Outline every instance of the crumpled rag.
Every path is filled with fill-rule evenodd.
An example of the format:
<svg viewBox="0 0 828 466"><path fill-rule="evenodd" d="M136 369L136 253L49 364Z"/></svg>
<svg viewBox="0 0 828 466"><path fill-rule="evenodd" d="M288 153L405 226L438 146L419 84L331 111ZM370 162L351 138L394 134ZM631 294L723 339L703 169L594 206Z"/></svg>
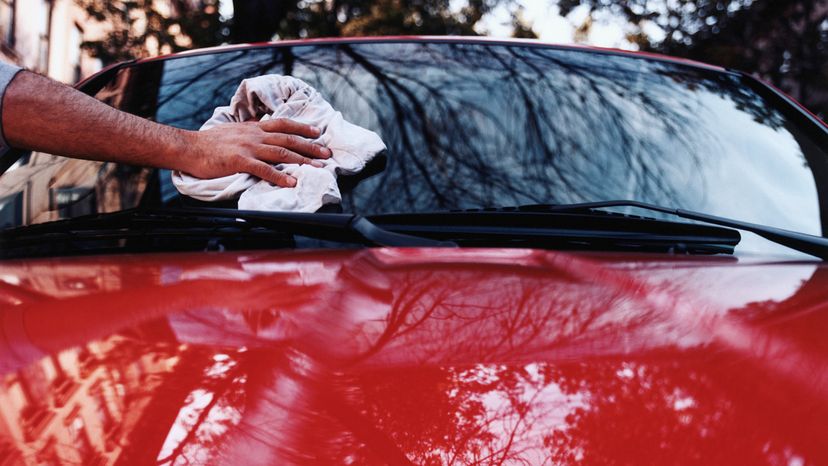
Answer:
<svg viewBox="0 0 828 466"><path fill-rule="evenodd" d="M251 119L267 120L278 118L287 118L320 128L323 133L315 141L329 148L333 155L327 160L319 159L325 166L319 169L310 165L278 164L276 168L296 178L297 184L290 188L277 186L250 175L241 173L212 179L200 179L179 171L172 172L173 185L184 195L203 201L218 201L238 198L238 208L244 210L315 212L323 205L341 203L341 196L336 180L337 174L350 175L361 171L371 159L387 147L376 133L346 121L315 89L300 79L272 74L243 80L228 106L216 108L213 115L199 130L204 130L226 123L247 121Z"/></svg>

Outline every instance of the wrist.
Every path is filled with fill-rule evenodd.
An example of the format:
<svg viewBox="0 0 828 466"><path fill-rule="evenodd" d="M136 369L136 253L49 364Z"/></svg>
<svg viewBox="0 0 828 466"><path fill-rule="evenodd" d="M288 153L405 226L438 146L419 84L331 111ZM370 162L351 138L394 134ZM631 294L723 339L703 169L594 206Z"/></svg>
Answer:
<svg viewBox="0 0 828 466"><path fill-rule="evenodd" d="M169 169L191 173L199 161L200 143L199 132L174 128L171 144L169 144L164 152L164 161L163 166Z"/></svg>

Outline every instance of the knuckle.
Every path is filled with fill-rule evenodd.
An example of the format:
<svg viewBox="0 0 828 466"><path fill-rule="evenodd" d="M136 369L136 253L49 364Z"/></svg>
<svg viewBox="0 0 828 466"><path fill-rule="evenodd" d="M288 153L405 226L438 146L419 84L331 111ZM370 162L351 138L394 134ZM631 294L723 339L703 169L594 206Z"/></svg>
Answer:
<svg viewBox="0 0 828 466"><path fill-rule="evenodd" d="M288 159L291 155L290 151L283 147L277 147L275 150L276 155L281 158L284 159Z"/></svg>

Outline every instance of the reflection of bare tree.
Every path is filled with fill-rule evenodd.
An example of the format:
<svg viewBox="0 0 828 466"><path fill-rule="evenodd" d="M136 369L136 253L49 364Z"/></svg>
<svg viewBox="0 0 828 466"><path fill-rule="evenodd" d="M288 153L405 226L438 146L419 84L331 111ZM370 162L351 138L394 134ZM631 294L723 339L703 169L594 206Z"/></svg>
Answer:
<svg viewBox="0 0 828 466"><path fill-rule="evenodd" d="M806 355L825 355L823 312L824 290L806 285L786 302L760 302L739 315L749 321L741 329L757 328L745 352L716 332L728 322L719 310L690 305L690 316L676 309L695 297L682 295L683 282L668 279L666 286L642 281L625 271L566 255L537 252L445 253L431 264L410 251L368 251L344 254L329 263L281 253L216 257L217 263L190 258L172 268L164 257L137 262L139 269L126 267L110 288L80 292L67 285L72 294L53 300L49 283L64 283L78 274L52 266L17 273L25 284L37 277L41 286L0 286L3 302L17 302L34 317L25 327L34 344L50 352L111 335L122 343L96 362L110 368L154 355L172 365L144 376L145 390L133 390L124 405L140 407L128 430L120 433L121 463L198 464L372 463L413 464L534 464L660 461L691 463L748 460L786 463L795 456L820 462L825 459L820 430L828 410L821 381L802 384L813 373L824 373L824 357L812 365L795 350L785 354L772 346L774 337L795 333ZM51 328L49 316L67 313L85 316L84 320ZM104 298L121 313L91 305Z"/></svg>
<svg viewBox="0 0 828 466"><path fill-rule="evenodd" d="M658 203L680 205L703 198L706 190L699 166L715 163L718 139L702 122L710 95L729 100L764 123L777 128L782 117L731 76L664 62L536 47L424 44L358 44L318 47L262 48L164 61L163 85L154 111L146 116L184 127L198 128L217 105L225 105L241 79L267 73L291 74L312 84L352 121L380 132L389 147L389 165L384 175L364 181L345 197L346 208L370 213L533 203L568 202L630 196ZM154 79L137 66L130 71L137 81Z"/></svg>
<svg viewBox="0 0 828 466"><path fill-rule="evenodd" d="M246 400L239 421L216 452L223 460L244 458L249 463L327 461L336 458L353 458L357 463L388 462L423 464L500 464L516 462L537 463L544 458L543 432L562 427L564 414L579 402L580 395L561 397L553 365L535 362L540 354L567 354L568 348L592 353L617 352L622 339L633 339L637 328L653 324L656 314L613 312L626 297L620 292L603 293L569 274L565 261L561 270L505 266L481 269L475 264L458 265L447 271L403 267L384 270L388 307L371 318L366 309L339 308L339 299L332 298L305 332L283 341L258 342L251 333L247 351L231 355L238 367L248 367L251 372L231 376L244 381ZM384 296L371 278L378 275L373 261L356 260L339 275L351 303L368 303ZM245 322L253 321L256 334L262 321L278 326L271 315L253 318L260 310L245 313ZM219 318L212 325L224 326Z"/></svg>
<svg viewBox="0 0 828 466"><path fill-rule="evenodd" d="M544 47L446 43L383 43L256 48L146 62L126 68L97 95L112 105L142 116L189 129L199 128L217 106L227 105L240 80L268 73L292 75L309 82L351 121L379 132L390 148L386 171L343 189L343 209L363 214L488 207L533 203L562 203L623 197L705 211L726 210L723 205L771 203L739 217L801 231L803 215L786 217L786 207L770 188L747 193L735 203L722 178L712 175L728 160L750 165L754 154L741 153L733 138L713 126L725 115L746 114L763 126L744 131L764 133L768 149L757 161L758 172L771 184L765 169L793 156L811 171L779 188L816 182L818 202L826 190L820 174L828 172L821 149L797 127L735 75L660 61ZM61 160L38 166L40 157L33 157L28 165L4 175L2 194L8 223L21 224L171 201L177 194L166 174L104 164ZM25 205L28 215L17 214ZM773 153L777 146L786 154Z"/></svg>
<svg viewBox="0 0 828 466"><path fill-rule="evenodd" d="M659 341L658 334L670 333L675 315L647 304L648 290L622 274L595 274L586 263L561 261L554 272L504 266L482 270L473 264L454 265L449 272L404 267L386 270L391 294L388 311L336 337L326 333L328 345L355 340L353 358L330 365L329 349L304 337L289 344L300 353L286 356L293 361L246 385L251 400L265 398L273 401L247 413L254 419L244 428L257 430L262 421L281 426L280 435L238 434L268 444L283 459L301 463L310 459L302 453L312 445L315 459L351 458L362 464L402 456L416 464L532 464L580 461L598 463L649 458L675 461L676 448L698 442L702 449L679 460L684 463L708 462L712 459L736 460L738 452L756 460L820 451L813 435L792 441L764 417L769 394L755 391L744 379L771 386L781 383L774 374L745 364L734 373L733 358L700 345L685 350ZM786 413L785 419L817 418L794 406L803 398L794 398L773 408ZM377 273L357 262L347 277L373 277ZM287 382L302 387L297 398L280 397ZM740 449L722 448L720 442L740 433ZM366 285L349 279L346 286L354 294ZM584 280L595 276L606 288ZM323 315L340 313L336 304ZM745 435L745 422L754 428ZM297 449L285 452L286 443ZM281 409L274 419L274 405Z"/></svg>
<svg viewBox="0 0 828 466"><path fill-rule="evenodd" d="M555 377L567 393L589 393L589 404L575 409L567 418L567 428L548 433L545 440L551 457L558 464L638 464L645 458L647 464L788 464L792 462L820 464L826 461L821 434L802 426L821 424L827 411L824 403L809 404L805 409L799 392L761 369L750 364L734 364L732 359L715 356L706 351L690 351L680 360L650 357L633 360L593 360L586 364L563 364L555 367ZM786 393L781 399L773 390L780 389Z"/></svg>
<svg viewBox="0 0 828 466"><path fill-rule="evenodd" d="M384 210L403 210L414 206L435 208L560 201L605 197L613 182L620 185L634 184L645 194L674 196L663 179L663 166L676 163L662 154L663 136L627 126L625 121L644 114L665 128L667 136L692 133L674 129L683 123L681 109L667 106L674 102L641 93L648 100L630 101L629 77L611 68L609 72L592 64L577 68L556 54L528 48L466 47L453 45L388 57L383 51L344 46L343 51L376 79L377 97L371 107L389 115L378 118L385 134L393 134L391 152L399 169L385 175L370 197L371 202L399 202L378 195L379 189L405 189L407 206L379 206ZM602 184L594 183L603 171L615 174ZM699 152L689 145L687 152L692 160ZM600 133L593 129L599 127L608 129ZM434 70L445 65L446 71ZM356 203L368 201L351 198ZM411 180L424 180L416 185Z"/></svg>

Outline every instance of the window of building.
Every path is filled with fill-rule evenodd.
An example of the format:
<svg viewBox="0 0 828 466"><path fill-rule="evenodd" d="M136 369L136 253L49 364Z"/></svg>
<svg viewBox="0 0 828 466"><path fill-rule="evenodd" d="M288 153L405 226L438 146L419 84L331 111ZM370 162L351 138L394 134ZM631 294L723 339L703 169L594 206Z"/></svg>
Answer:
<svg viewBox="0 0 828 466"><path fill-rule="evenodd" d="M69 66L71 67L73 74L73 82L78 82L82 77L82 60L83 50L81 46L82 42L83 31L79 25L75 24L70 31L69 43L67 49L70 55L69 60Z"/></svg>
<svg viewBox="0 0 828 466"><path fill-rule="evenodd" d="M37 464L44 466L61 466L61 461L57 449L57 442L53 436L40 451L37 456Z"/></svg>
<svg viewBox="0 0 828 466"><path fill-rule="evenodd" d="M81 416L77 413L67 421L67 429L71 438L72 444L78 453L82 462L87 464L96 456L96 452L93 447L86 431L84 422Z"/></svg>
<svg viewBox="0 0 828 466"><path fill-rule="evenodd" d="M37 65L39 70L44 73L48 71L51 24L52 9L53 5L51 0L40 0L41 6L37 23L39 28L38 61Z"/></svg>
<svg viewBox="0 0 828 466"><path fill-rule="evenodd" d="M15 0L0 0L0 42L10 47L14 47L15 37Z"/></svg>
<svg viewBox="0 0 828 466"><path fill-rule="evenodd" d="M110 434L117 426L117 425L108 404L103 387L100 383L90 389L90 394L100 426L105 434Z"/></svg>
<svg viewBox="0 0 828 466"><path fill-rule="evenodd" d="M7 228L11 226L18 225L16 222L23 220L23 193L22 192L0 198L0 228Z"/></svg>

